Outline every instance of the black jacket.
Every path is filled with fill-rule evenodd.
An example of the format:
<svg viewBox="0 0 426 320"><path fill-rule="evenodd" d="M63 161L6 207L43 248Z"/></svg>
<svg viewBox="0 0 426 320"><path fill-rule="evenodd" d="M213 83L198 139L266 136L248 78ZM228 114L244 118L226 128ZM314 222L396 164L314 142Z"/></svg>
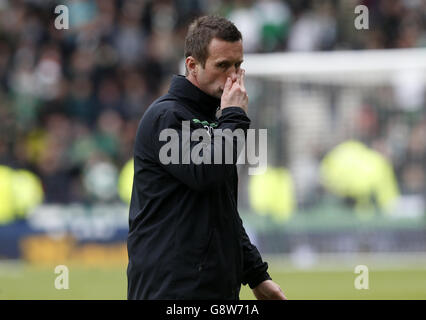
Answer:
<svg viewBox="0 0 426 320"><path fill-rule="evenodd" d="M182 76L174 76L168 93L158 99L147 109L138 127L134 151L134 177L129 220L128 249L129 262L127 271L128 281L128 299L238 299L241 284L249 284L251 288L263 281L270 278L267 272L267 263L263 262L257 249L250 241L245 231L237 209L237 197L238 177L235 164L195 164L191 161L187 164L164 164L160 161L159 154L166 141L160 141L160 133L163 129L174 128L179 134L179 142L182 143L182 121L190 121L190 130L212 127L218 129L242 129L245 133L251 122L240 107L230 107L223 110L220 117L216 119L216 112L221 100L206 94ZM235 141L223 139L220 147L212 142L211 156L226 143L235 143ZM190 146L191 151L200 142L193 141Z"/></svg>

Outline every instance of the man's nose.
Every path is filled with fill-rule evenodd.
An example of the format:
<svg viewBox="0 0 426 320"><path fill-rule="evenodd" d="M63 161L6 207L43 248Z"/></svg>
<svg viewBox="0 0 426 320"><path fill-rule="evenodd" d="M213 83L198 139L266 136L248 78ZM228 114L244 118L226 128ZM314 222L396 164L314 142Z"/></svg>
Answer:
<svg viewBox="0 0 426 320"><path fill-rule="evenodd" d="M234 83L237 79L238 77L238 71L234 66L230 71L228 75L228 78L229 76Z"/></svg>

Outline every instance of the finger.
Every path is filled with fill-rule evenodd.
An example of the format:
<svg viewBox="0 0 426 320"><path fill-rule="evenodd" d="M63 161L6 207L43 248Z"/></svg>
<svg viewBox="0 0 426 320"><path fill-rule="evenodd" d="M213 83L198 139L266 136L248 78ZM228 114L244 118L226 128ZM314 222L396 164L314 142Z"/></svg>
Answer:
<svg viewBox="0 0 426 320"><path fill-rule="evenodd" d="M279 286L279 290L278 295L280 300L288 300L281 288Z"/></svg>
<svg viewBox="0 0 426 320"><path fill-rule="evenodd" d="M243 90L245 90L245 86L244 82L245 76L245 70L243 69L241 69L241 82L240 84Z"/></svg>
<svg viewBox="0 0 426 320"><path fill-rule="evenodd" d="M241 86L241 79L242 73L242 69L239 69L236 74L236 82L239 83L237 84Z"/></svg>
<svg viewBox="0 0 426 320"><path fill-rule="evenodd" d="M229 91L232 86L232 81L230 77L227 77L227 79L225 83L223 93L224 91L224 93Z"/></svg>

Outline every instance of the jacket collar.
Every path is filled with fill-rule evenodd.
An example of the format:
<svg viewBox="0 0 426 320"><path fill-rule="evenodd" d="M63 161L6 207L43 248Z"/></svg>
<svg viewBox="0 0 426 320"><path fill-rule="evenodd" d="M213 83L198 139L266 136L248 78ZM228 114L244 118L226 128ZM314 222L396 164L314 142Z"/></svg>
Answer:
<svg viewBox="0 0 426 320"><path fill-rule="evenodd" d="M184 100L188 103L190 107L200 112L204 115L210 118L215 118L216 112L220 104L221 100L207 94L187 80L185 76L179 75L174 75L171 82L169 93L179 98Z"/></svg>

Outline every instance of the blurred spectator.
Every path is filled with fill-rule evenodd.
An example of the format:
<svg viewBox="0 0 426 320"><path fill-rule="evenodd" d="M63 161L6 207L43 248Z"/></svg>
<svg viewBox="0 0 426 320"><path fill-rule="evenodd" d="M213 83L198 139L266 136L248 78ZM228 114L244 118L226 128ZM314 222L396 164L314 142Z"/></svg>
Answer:
<svg viewBox="0 0 426 320"><path fill-rule="evenodd" d="M291 13L286 3L282 1L276 0L250 1L243 0L241 1L235 1L235 6L228 14L228 18L233 21L242 33L244 40L244 48L245 52L267 52L284 50L287 36L290 25Z"/></svg>
<svg viewBox="0 0 426 320"><path fill-rule="evenodd" d="M290 33L288 47L289 51L305 51L328 50L332 49L335 45L337 30L335 6L334 8L331 1L322 1L320 2L315 2L311 9L306 10L299 15L293 25Z"/></svg>

